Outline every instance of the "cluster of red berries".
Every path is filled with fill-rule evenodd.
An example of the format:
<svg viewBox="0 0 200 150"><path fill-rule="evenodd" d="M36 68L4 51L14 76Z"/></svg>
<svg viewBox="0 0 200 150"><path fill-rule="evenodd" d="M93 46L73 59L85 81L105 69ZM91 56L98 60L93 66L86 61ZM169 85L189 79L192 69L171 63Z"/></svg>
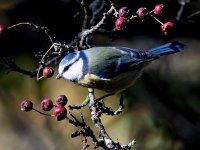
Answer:
<svg viewBox="0 0 200 150"><path fill-rule="evenodd" d="M163 14L165 9L165 5L163 4L157 4L153 10L149 11L146 7L142 7L140 8L136 11L136 15L132 15L130 9L127 7L123 7L118 10L118 18L115 23L115 26L117 30L123 30L127 28L129 22L133 20L134 18L138 18L143 21L150 17L151 17L161 24L161 31L166 35L168 35L171 30L172 29L176 26L175 25L174 23L170 21L163 23L156 17L159 16Z"/></svg>
<svg viewBox="0 0 200 150"><path fill-rule="evenodd" d="M59 95L56 100L56 105L54 105L52 100L48 98L44 98L41 102L41 110L45 111L49 111L53 109L53 115L51 115L49 116L54 116L58 122L59 121L65 119L67 116L67 110L64 106L67 104L68 100L66 96L64 95ZM26 111L26 112L28 111L35 110L35 111L40 113L41 114L48 115L50 114L47 114L43 113L38 110L37 111L34 107L33 109L33 104L31 100L26 99L21 102L21 111Z"/></svg>

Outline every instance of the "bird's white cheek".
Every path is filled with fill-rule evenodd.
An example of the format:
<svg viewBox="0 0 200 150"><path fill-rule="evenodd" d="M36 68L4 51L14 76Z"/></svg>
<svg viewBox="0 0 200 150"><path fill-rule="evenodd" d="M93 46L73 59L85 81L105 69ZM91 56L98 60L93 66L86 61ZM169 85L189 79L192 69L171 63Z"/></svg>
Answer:
<svg viewBox="0 0 200 150"><path fill-rule="evenodd" d="M63 67L59 66L58 71L59 74L63 74L62 73L64 69Z"/></svg>
<svg viewBox="0 0 200 150"><path fill-rule="evenodd" d="M63 72L63 78L64 78L71 81L77 81L82 78L83 74L83 69L82 71L83 65L83 61L84 60L80 59L74 63L64 74Z"/></svg>

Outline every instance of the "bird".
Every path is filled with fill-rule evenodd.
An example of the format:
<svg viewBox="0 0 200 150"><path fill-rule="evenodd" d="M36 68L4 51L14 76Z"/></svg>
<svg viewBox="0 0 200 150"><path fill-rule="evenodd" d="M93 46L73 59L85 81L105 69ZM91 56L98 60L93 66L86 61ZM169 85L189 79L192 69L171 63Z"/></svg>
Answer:
<svg viewBox="0 0 200 150"><path fill-rule="evenodd" d="M66 80L74 83L81 86L89 88L96 89L109 93L118 93L123 91L132 86L141 75L148 64L153 61L157 60L161 58L161 56L172 54L183 51L185 45L177 41L173 41L162 45L148 50L142 50L125 47L115 46L99 46L93 47L83 50L71 52L62 58L58 66L58 74L56 77L56 79L62 78Z"/></svg>

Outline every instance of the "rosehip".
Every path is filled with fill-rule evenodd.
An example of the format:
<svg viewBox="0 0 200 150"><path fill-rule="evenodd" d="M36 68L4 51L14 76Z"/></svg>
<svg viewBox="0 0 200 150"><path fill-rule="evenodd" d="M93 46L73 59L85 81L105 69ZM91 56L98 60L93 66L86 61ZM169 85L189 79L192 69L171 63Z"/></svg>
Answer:
<svg viewBox="0 0 200 150"><path fill-rule="evenodd" d="M154 14L158 15L162 14L165 7L165 5L163 4L157 4L154 9Z"/></svg>
<svg viewBox="0 0 200 150"><path fill-rule="evenodd" d="M57 121L60 121L66 118L67 116L67 110L64 106L60 105L55 107L54 106L53 115L56 117Z"/></svg>
<svg viewBox="0 0 200 150"><path fill-rule="evenodd" d="M147 9L148 8L142 7L138 9L136 13L141 20L144 20L148 15L149 17L149 13Z"/></svg>
<svg viewBox="0 0 200 150"><path fill-rule="evenodd" d="M68 100L66 96L64 95L59 95L56 100L57 105L60 105L65 106L67 104Z"/></svg>
<svg viewBox="0 0 200 150"><path fill-rule="evenodd" d="M127 28L128 21L126 21L128 20L123 17L120 17L116 20L115 25L116 29L119 30L125 30L123 29Z"/></svg>
<svg viewBox="0 0 200 150"><path fill-rule="evenodd" d="M127 7L123 7L119 9L118 13L119 17L122 17L126 18L130 16L130 9Z"/></svg>
<svg viewBox="0 0 200 150"><path fill-rule="evenodd" d="M33 103L29 100L23 100L21 103L21 111L28 111L32 110L33 106Z"/></svg>
<svg viewBox="0 0 200 150"><path fill-rule="evenodd" d="M51 110L53 106L53 102L48 98L46 98L42 100L41 103L41 109L45 111L47 111Z"/></svg>
<svg viewBox="0 0 200 150"><path fill-rule="evenodd" d="M54 75L54 71L52 67L50 66L46 66L43 70L43 76L47 77L48 78L52 77Z"/></svg>
<svg viewBox="0 0 200 150"><path fill-rule="evenodd" d="M174 30L175 24L173 22L168 22L164 23L161 27L162 32L163 31L165 35L168 35L170 31L171 32L173 28Z"/></svg>

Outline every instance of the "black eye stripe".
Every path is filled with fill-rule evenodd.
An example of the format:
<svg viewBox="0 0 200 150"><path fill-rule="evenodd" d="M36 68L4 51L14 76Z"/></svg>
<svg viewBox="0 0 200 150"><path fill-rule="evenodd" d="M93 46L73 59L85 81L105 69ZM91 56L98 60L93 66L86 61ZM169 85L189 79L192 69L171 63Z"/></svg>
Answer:
<svg viewBox="0 0 200 150"><path fill-rule="evenodd" d="M72 63L64 67L63 72L66 72L75 62Z"/></svg>
<svg viewBox="0 0 200 150"><path fill-rule="evenodd" d="M63 73L67 71L67 69L68 71L70 67L80 59L80 57L78 57L78 58L73 61L73 62L68 65L64 67L63 72Z"/></svg>

